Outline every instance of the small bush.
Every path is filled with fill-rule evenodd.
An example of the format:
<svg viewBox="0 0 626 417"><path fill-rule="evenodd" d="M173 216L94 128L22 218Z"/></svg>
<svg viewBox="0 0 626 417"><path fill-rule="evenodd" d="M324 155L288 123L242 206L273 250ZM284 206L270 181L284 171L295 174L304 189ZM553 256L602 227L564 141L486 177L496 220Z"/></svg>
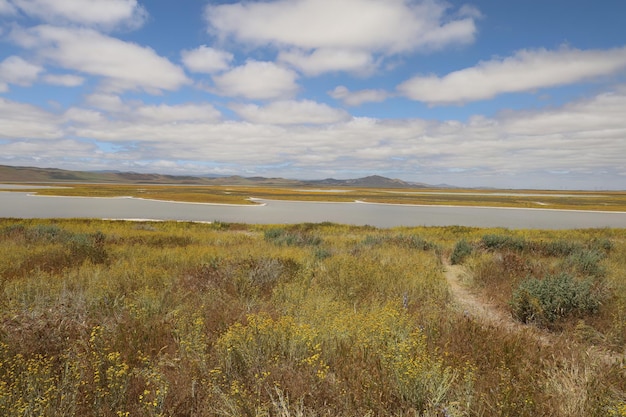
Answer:
<svg viewBox="0 0 626 417"><path fill-rule="evenodd" d="M591 245L590 243L591 248L609 253L613 248L613 243L610 239L604 238L597 238L592 240Z"/></svg>
<svg viewBox="0 0 626 417"><path fill-rule="evenodd" d="M579 251L572 254L566 259L566 264L571 267L577 272L582 275L587 276L599 277L604 276L606 272L604 268L600 263L605 257L604 253L593 250L585 250L583 251Z"/></svg>
<svg viewBox="0 0 626 417"><path fill-rule="evenodd" d="M466 240L462 239L456 243L451 256L451 263L454 265L462 263L464 259L472 253L473 249L472 247Z"/></svg>
<svg viewBox="0 0 626 417"><path fill-rule="evenodd" d="M322 239L318 236L305 231L295 230L287 230L283 228L275 228L265 231L264 236L265 241L271 242L279 246L296 246L300 247L305 246L316 246L322 243Z"/></svg>
<svg viewBox="0 0 626 417"><path fill-rule="evenodd" d="M314 254L316 260L323 260L328 258L332 256L333 255L332 251L326 248L316 248Z"/></svg>
<svg viewBox="0 0 626 417"><path fill-rule="evenodd" d="M519 251L523 251L528 247L528 243L522 238L515 237L511 236L490 234L483 236L482 243L486 248L491 249L507 249Z"/></svg>
<svg viewBox="0 0 626 417"><path fill-rule="evenodd" d="M554 240L556 241L544 242L538 245L539 251L545 256L550 256L561 257L568 256L574 253L583 249L583 247L580 243L564 240Z"/></svg>
<svg viewBox="0 0 626 417"><path fill-rule="evenodd" d="M526 323L532 322L548 326L560 319L570 316L575 316L579 317L597 312L601 302L601 293L591 279L577 280L568 274L563 273L555 276L549 276L543 279L532 278L524 280L514 292L510 303L514 317L520 321Z"/></svg>
<svg viewBox="0 0 626 417"><path fill-rule="evenodd" d="M88 259L95 264L107 263L109 256L104 246L105 240L105 235L99 231L93 234L75 234L68 239L68 245L70 249L71 260L80 262Z"/></svg>
<svg viewBox="0 0 626 417"><path fill-rule="evenodd" d="M401 247L409 249L414 249L427 251L436 248L436 245L430 242L418 235L410 234L399 234L390 236L372 235L367 235L362 242L363 245L370 246L381 246L385 244Z"/></svg>
<svg viewBox="0 0 626 417"><path fill-rule="evenodd" d="M27 230L27 237L30 241L35 242L55 242L67 240L67 239L70 234L56 225L37 225Z"/></svg>

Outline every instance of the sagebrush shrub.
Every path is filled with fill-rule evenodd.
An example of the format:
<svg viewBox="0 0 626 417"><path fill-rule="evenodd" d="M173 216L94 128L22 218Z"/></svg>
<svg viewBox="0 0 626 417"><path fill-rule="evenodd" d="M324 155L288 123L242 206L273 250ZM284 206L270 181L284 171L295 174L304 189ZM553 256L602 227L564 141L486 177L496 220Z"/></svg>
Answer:
<svg viewBox="0 0 626 417"><path fill-rule="evenodd" d="M293 230L287 230L283 228L276 228L265 231L264 236L265 240L273 243L279 246L295 246L299 247L306 246L317 246L322 243L322 239L318 236L307 231Z"/></svg>
<svg viewBox="0 0 626 417"><path fill-rule="evenodd" d="M450 262L454 265L462 263L464 259L472 253L473 249L470 243L463 239L457 242L454 248L452 253Z"/></svg>
<svg viewBox="0 0 626 417"><path fill-rule="evenodd" d="M572 253L566 260L566 264L570 266L580 274L586 276L592 276L599 277L604 275L605 271L603 267L600 263L605 257L604 253L594 250L585 250Z"/></svg>
<svg viewBox="0 0 626 417"><path fill-rule="evenodd" d="M602 296L597 284L591 279L578 280L565 272L554 276L548 276L543 279L531 278L524 280L514 292L510 303L514 317L525 323L533 322L542 325L550 325L562 318L570 316L582 316L597 312L600 306Z"/></svg>
<svg viewBox="0 0 626 417"><path fill-rule="evenodd" d="M583 249L583 246L577 242L559 239L559 240L550 241L546 242L541 242L538 246L539 252L545 256L552 256L559 257L568 256L574 253Z"/></svg>
<svg viewBox="0 0 626 417"><path fill-rule="evenodd" d="M518 251L522 251L528 247L528 243L522 238L515 237L511 236L491 234L483 236L481 241L483 245L487 248L492 249L509 249Z"/></svg>

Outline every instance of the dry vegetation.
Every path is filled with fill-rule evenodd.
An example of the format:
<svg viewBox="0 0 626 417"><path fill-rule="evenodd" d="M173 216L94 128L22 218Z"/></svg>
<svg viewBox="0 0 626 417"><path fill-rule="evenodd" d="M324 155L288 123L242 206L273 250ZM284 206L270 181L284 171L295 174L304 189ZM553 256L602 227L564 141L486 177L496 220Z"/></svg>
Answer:
<svg viewBox="0 0 626 417"><path fill-rule="evenodd" d="M95 220L3 220L0 226L0 416L484 416L626 416L626 232L622 229L563 231L516 231L454 227L381 229L324 224L273 226L222 224L104 222ZM450 258L467 272L465 280L475 298L485 300L508 320L519 319L517 327L493 325L463 311L443 273Z"/></svg>
<svg viewBox="0 0 626 417"><path fill-rule="evenodd" d="M341 189L285 186L279 187L234 185L230 186L103 184L70 184L65 183L57 185L64 188L44 188L37 190L27 190L43 195L102 197L130 196L138 198L192 202L232 204L252 204L250 198L309 201L321 201L352 202L356 200L377 203L473 206L510 207L615 211L626 211L626 191L601 192L569 191L565 192L510 190L504 193L500 190L425 189L339 188Z"/></svg>

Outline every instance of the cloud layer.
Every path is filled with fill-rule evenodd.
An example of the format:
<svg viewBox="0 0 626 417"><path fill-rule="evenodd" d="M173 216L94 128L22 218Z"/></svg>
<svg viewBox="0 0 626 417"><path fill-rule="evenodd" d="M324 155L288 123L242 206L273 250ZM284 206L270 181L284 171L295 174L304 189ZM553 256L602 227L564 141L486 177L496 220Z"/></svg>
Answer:
<svg viewBox="0 0 626 417"><path fill-rule="evenodd" d="M105 87L114 91L133 90L142 90L152 93L157 93L162 90L175 90L190 82L181 68L155 53L152 49L111 37L90 29L63 28L49 25L41 25L27 29L16 29L11 33L12 38L18 45L31 50L41 59L61 68L77 71L81 73L102 77Z"/></svg>
<svg viewBox="0 0 626 417"><path fill-rule="evenodd" d="M511 112L493 118L475 117L466 122L415 119L398 121L351 117L344 112L311 102L283 101L266 106L246 105L234 106L234 110L246 120L240 122L224 120L216 109L203 105L185 105L177 106L118 103L117 112L111 105L113 97L109 97L109 111L70 108L61 118L37 108L0 100L0 125L4 126L2 137L16 138L8 149L36 149L42 139L84 138L114 145L116 151L100 151L87 157L97 166L110 164L117 160L134 160L148 170L157 168L156 161L176 160L185 161L185 169L200 173L206 170L206 160L215 166L232 167L224 172L234 174L246 171L262 174L266 171L286 176L319 178L325 176L352 176L367 172L391 172L407 179L436 181L443 178L454 179L456 184L465 186L468 178L496 186L503 186L524 178L539 187L544 180L579 178L592 182L608 175L617 178L624 175L623 157L626 153L626 122L622 116L626 104L626 93L609 93L573 103L551 111ZM10 163L5 152L0 163ZM125 148L131 140L135 145Z"/></svg>
<svg viewBox="0 0 626 417"><path fill-rule="evenodd" d="M50 23L67 23L78 24L108 30L122 26L128 28L137 28L143 24L147 16L146 10L138 4L137 0L17 0L8 0L3 7L0 2L0 14L4 8L9 11L19 10L23 13Z"/></svg>
<svg viewBox="0 0 626 417"><path fill-rule="evenodd" d="M0 0L0 144L0 164L48 166L81 169L127 169L173 173L261 175L299 178L352 177L376 174L423 182L475 186L596 188L626 188L626 117L626 35L602 43L599 36L555 48L572 33L559 33L556 41L526 45L513 30L506 40L506 26L519 21L491 21L491 15L470 5L434 0L273 0L212 2L182 6L137 0ZM488 29L498 28L501 38L485 38Z"/></svg>
<svg viewBox="0 0 626 417"><path fill-rule="evenodd" d="M524 50L516 52L513 56L502 59L497 59L481 62L476 66L456 71L440 77L434 75L424 76L416 76L398 86L399 91L411 99L437 105L441 104L462 103L470 101L489 99L504 93L520 92L575 83L587 79L613 74L626 68L626 48L607 50L589 50L585 51L567 48L563 48L557 51L541 50Z"/></svg>
<svg viewBox="0 0 626 417"><path fill-rule="evenodd" d="M373 64L375 54L392 55L418 50L438 50L450 45L471 43L476 35L475 14L463 12L450 15L448 5L439 1L381 0L281 0L215 5L208 5L204 11L210 32L221 38L231 38L240 43L259 46L270 45L281 50L281 59L308 74L315 75L329 71L368 71Z"/></svg>

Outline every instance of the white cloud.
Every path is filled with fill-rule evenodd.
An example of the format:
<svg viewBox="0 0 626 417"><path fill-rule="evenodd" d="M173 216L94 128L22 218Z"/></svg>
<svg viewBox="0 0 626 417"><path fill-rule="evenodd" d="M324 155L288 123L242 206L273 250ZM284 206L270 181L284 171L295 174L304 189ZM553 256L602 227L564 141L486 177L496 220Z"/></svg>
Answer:
<svg viewBox="0 0 626 417"><path fill-rule="evenodd" d="M85 82L84 78L76 75L68 74L61 74L59 75L55 74L51 74L44 77L44 81L50 84L68 87L76 87L81 85Z"/></svg>
<svg viewBox="0 0 626 417"><path fill-rule="evenodd" d="M521 50L511 57L481 62L476 66L453 72L441 77L433 75L427 76L417 76L399 85L398 90L411 99L434 104L451 104L492 98L503 93L530 91L536 89L575 83L596 77L609 75L626 68L626 48L607 50L582 50L563 48L556 51L541 50Z"/></svg>
<svg viewBox="0 0 626 417"><path fill-rule="evenodd" d="M221 38L231 37L239 42L255 46L273 45L282 50L281 58L308 74L314 75L327 71L369 72L377 62L373 55L388 56L418 50L437 50L453 44L464 44L473 42L476 31L476 9L463 9L458 13L450 13L448 4L439 0L277 0L215 5L208 5L205 10L209 31Z"/></svg>
<svg viewBox="0 0 626 417"><path fill-rule="evenodd" d="M8 84L14 84L22 86L29 86L36 81L39 75L44 69L40 66L32 64L17 56L11 56L0 62L0 91L4 91L8 90Z"/></svg>
<svg viewBox="0 0 626 417"><path fill-rule="evenodd" d="M436 0L416 1L398 0L279 0L270 2L239 3L207 6L206 17L212 31L224 36L232 36L243 42L255 44L274 44L292 46L304 49L329 48L371 50L393 53L423 48L438 48L453 43L472 42L476 31L472 17L453 18L446 14L447 4Z"/></svg>
<svg viewBox="0 0 626 417"><path fill-rule="evenodd" d="M37 107L31 105L0 98L0 138L9 140L34 138L37 139L57 139L63 136L63 132L59 125L59 120L57 116L51 113L44 111Z"/></svg>
<svg viewBox="0 0 626 417"><path fill-rule="evenodd" d="M103 29L110 29L120 26L131 28L136 28L142 25L147 16L146 10L135 0L12 0L13 4L26 14L53 24L73 23Z"/></svg>
<svg viewBox="0 0 626 417"><path fill-rule="evenodd" d="M205 45L203 45L198 48L191 50L184 50L181 54L183 63L190 71L200 73L215 73L228 69L234 57L232 53L212 48Z"/></svg>
<svg viewBox="0 0 626 417"><path fill-rule="evenodd" d="M298 101L283 101L273 102L265 106L260 106L252 104L233 105L232 109L243 118L249 122L263 124L295 125L306 124L330 124L348 120L350 119L350 115L346 112L339 109L335 109L323 104L308 100Z"/></svg>
<svg viewBox="0 0 626 417"><path fill-rule="evenodd" d="M99 93L95 93L90 95L85 98L86 103L90 106L99 109L107 111L113 113L118 113L130 110L129 109L129 106L121 100L121 99L118 95L110 94Z"/></svg>
<svg viewBox="0 0 626 417"><path fill-rule="evenodd" d="M50 141L34 140L22 140L0 145L0 161L16 165L34 166L41 163L44 166L49 167L57 161L62 161L67 160L67 155L72 155L79 160L85 161L98 155L98 151L95 144L74 140L66 139L54 141L55 146L50 146ZM78 169L86 169L85 165L81 166L74 161L68 162L62 166L67 169L72 169L72 164Z"/></svg>
<svg viewBox="0 0 626 417"><path fill-rule="evenodd" d="M161 104L157 105L147 105L140 101L124 102L119 96L107 94L93 94L86 97L86 102L88 106L97 109L97 114L101 111L107 112L111 116L112 120L117 120L126 123L149 123L153 125L183 122L204 123L214 122L221 119L221 113L210 104L206 103L187 103L176 105Z"/></svg>
<svg viewBox="0 0 626 417"><path fill-rule="evenodd" d="M600 94L590 99L567 104L562 108L531 112L521 112L505 113L500 119L505 123L509 132L527 137L536 136L560 135L565 136L586 134L591 138L596 137L599 143L603 137L613 137L617 139L620 131L626 132L626 123L624 119L624 110L626 106L626 94L613 92ZM623 154L617 156L623 159Z"/></svg>
<svg viewBox="0 0 626 417"><path fill-rule="evenodd" d="M67 137L82 137L87 143L92 141L116 145L102 147L99 164L108 165L102 168L120 169L128 162L140 161L142 169L159 169L151 161L186 161L175 165L181 169L188 166L202 167L207 161L229 169L231 173L255 173L276 176L301 177L350 176L388 172L399 178L433 183L446 182L462 186L547 187L587 188L592 187L625 188L626 179L622 176L626 146L626 119L622 116L626 103L626 92L618 88L589 99L570 103L559 108L533 111L510 111L491 118L476 115L465 122L415 119L389 120L349 117L340 111L318 103L297 101L270 103L265 106L232 106L246 121L225 120L215 117L211 107L200 104L172 106L148 105L140 102L122 101L117 96L90 96L88 102L115 109L110 111L99 108L73 108L59 116L31 106L0 99L0 154L25 159L37 154L40 147L47 166L69 166L83 158L83 152L67 150L63 156L55 156L48 150ZM140 146L125 146L130 141L139 142ZM557 172L570 172L566 177ZM32 138L27 143L22 138Z"/></svg>
<svg viewBox="0 0 626 417"><path fill-rule="evenodd" d="M100 112L88 109L74 108L69 108L64 114L64 120L67 122L74 122L86 124L93 124L100 123L105 121L104 115Z"/></svg>
<svg viewBox="0 0 626 417"><path fill-rule="evenodd" d="M159 105L141 106L135 110L137 116L146 121L151 121L161 123L179 122L183 121L208 122L212 122L220 119L221 113L209 104L192 104L170 105L163 104Z"/></svg>
<svg viewBox="0 0 626 417"><path fill-rule="evenodd" d="M0 0L0 15L13 15L17 13L17 9L7 0Z"/></svg>
<svg viewBox="0 0 626 417"><path fill-rule="evenodd" d="M40 57L58 66L88 74L104 77L104 88L112 91L135 90L142 90L155 94L163 90L175 90L190 82L181 68L155 53L152 49L104 35L90 29L72 29L43 25L28 29L17 29L12 32L12 39L23 47L33 48Z"/></svg>
<svg viewBox="0 0 626 417"><path fill-rule="evenodd" d="M338 86L333 90L328 92L329 95L334 98L341 101L348 106L357 106L369 102L381 102L386 100L390 95L389 93L383 90L370 89L351 92L344 86Z"/></svg>
<svg viewBox="0 0 626 417"><path fill-rule="evenodd" d="M296 68L305 74L314 76L325 72L340 71L344 71L365 74L372 72L376 67L371 54L367 52L355 50L327 49L318 49L309 54L299 50L294 50L287 52L280 52L278 60L289 64Z"/></svg>
<svg viewBox="0 0 626 417"><path fill-rule="evenodd" d="M214 82L218 93L227 96L235 96L258 100L289 98L293 96L298 90L298 86L296 82L297 74L293 71L270 62L262 62L249 60L243 65L235 68L221 75L213 77Z"/></svg>

